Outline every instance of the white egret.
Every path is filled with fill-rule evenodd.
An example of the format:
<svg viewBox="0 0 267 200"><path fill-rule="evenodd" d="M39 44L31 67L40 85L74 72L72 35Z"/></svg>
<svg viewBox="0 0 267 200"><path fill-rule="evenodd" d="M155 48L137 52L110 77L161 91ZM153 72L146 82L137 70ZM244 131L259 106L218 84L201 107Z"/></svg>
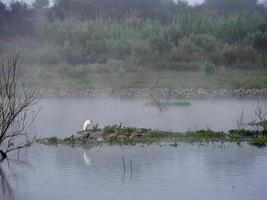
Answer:
<svg viewBox="0 0 267 200"><path fill-rule="evenodd" d="M91 120L87 120L84 122L83 129L85 131L93 128L93 122Z"/></svg>

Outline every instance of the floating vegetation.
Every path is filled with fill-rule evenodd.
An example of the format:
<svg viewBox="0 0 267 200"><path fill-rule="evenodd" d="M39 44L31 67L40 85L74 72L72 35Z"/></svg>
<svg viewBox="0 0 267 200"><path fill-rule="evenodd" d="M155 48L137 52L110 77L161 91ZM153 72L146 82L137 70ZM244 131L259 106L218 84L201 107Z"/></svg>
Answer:
<svg viewBox="0 0 267 200"><path fill-rule="evenodd" d="M202 130L192 131L184 133L165 131L141 128L132 127L128 127L120 125L114 125L112 126L106 126L105 128L101 129L96 128L91 130L85 131L80 131L75 135L61 139L56 137L38 139L37 142L48 145L62 145L79 146L88 147L96 145L102 143L124 145L148 144L164 142L169 142L172 146L177 147L179 142L190 143L198 143L202 144L212 142L234 142L240 145L240 143L245 141L252 145L259 147L264 147L267 142L267 135L264 135L262 132L246 130L231 130L227 133L222 132L218 132L210 130Z"/></svg>
<svg viewBox="0 0 267 200"><path fill-rule="evenodd" d="M180 107L185 106L191 106L191 103L187 101L178 101L174 102L169 102L165 103L165 106L182 106ZM153 102L148 102L144 105L149 106L158 106Z"/></svg>

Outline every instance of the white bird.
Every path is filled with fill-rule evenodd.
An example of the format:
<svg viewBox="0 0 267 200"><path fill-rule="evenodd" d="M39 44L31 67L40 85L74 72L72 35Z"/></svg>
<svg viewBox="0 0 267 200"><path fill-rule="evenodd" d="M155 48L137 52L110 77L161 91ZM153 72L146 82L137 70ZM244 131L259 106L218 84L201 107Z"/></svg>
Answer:
<svg viewBox="0 0 267 200"><path fill-rule="evenodd" d="M84 122L83 129L85 131L93 128L93 124L91 120L87 120Z"/></svg>
<svg viewBox="0 0 267 200"><path fill-rule="evenodd" d="M88 155L84 152L83 153L83 158L85 165L91 165L91 160Z"/></svg>

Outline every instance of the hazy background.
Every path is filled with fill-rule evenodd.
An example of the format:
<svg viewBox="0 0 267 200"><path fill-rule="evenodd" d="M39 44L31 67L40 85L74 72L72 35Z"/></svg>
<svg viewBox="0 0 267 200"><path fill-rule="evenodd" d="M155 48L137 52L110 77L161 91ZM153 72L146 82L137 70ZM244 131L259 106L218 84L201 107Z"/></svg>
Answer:
<svg viewBox="0 0 267 200"><path fill-rule="evenodd" d="M89 89L108 88L118 89L127 88L172 88L195 89L201 88L210 89L229 89L252 88L262 89L267 87L267 1L263 4L258 4L256 0L205 0L205 4L191 6L181 1L175 3L171 0L82 0L78 1L58 0L49 7L46 0L37 0L33 6L24 4L19 1L9 6L1 5L0 14L0 57L15 49L20 52L20 60L27 84L44 89L63 89L85 91ZM201 0L189 0L190 4L204 2ZM4 0L10 4L11 0ZM32 0L27 1L30 5Z"/></svg>
<svg viewBox="0 0 267 200"><path fill-rule="evenodd" d="M191 4L201 3L204 1L202 0L186 0ZM13 1L14 0L2 0L2 2L7 3L9 3ZM33 0L25 0L23 1L31 4L31 3L35 1ZM51 3L53 0L50 0Z"/></svg>

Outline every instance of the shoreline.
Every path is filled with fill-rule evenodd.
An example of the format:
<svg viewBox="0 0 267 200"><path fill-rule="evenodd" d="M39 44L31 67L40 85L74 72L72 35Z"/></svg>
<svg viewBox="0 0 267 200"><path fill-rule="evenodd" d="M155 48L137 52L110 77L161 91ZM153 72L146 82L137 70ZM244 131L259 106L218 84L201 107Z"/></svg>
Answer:
<svg viewBox="0 0 267 200"><path fill-rule="evenodd" d="M249 99L262 98L267 98L267 89L242 89L244 88L236 89L204 89L200 88L196 89L191 89L169 88L145 88L143 89L137 88L115 89L109 88L103 89L97 89L79 90L73 91L75 90L63 89L43 89L39 90L41 95L46 98L57 97L61 97L65 98L70 97L101 97L105 98L109 97L118 98L146 98L151 97L156 95L159 98L172 98L195 99L222 98L245 98Z"/></svg>

